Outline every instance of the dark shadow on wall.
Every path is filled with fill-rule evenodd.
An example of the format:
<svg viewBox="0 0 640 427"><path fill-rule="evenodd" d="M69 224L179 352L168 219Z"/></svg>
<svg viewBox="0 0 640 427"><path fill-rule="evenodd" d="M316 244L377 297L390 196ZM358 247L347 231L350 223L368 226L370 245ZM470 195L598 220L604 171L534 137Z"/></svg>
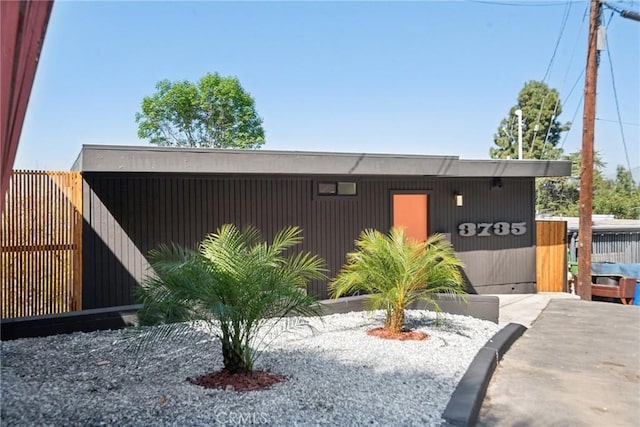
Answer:
<svg viewBox="0 0 640 427"><path fill-rule="evenodd" d="M83 310L121 306L135 304L134 290L137 285L137 281L95 230L85 221L83 229L83 260L89 261L83 265Z"/></svg>
<svg viewBox="0 0 640 427"><path fill-rule="evenodd" d="M478 293L471 282L464 268L459 268L460 272L463 278L465 287L465 291L468 295L469 294L477 295Z"/></svg>

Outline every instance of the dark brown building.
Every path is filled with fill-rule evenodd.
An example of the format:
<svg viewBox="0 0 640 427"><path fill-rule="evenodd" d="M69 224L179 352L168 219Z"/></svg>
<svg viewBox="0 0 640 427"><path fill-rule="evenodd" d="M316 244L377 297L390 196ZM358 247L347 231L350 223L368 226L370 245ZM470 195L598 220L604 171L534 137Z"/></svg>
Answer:
<svg viewBox="0 0 640 427"><path fill-rule="evenodd" d="M477 293L535 292L535 246L534 177L564 176L570 174L570 161L462 160L454 156L437 156L323 153L108 146L84 146L74 166L84 177L83 309L134 304L132 290L147 273L148 264L144 256L159 244L173 242L193 248L208 233L225 223L257 226L269 240L281 227L299 225L304 231L303 249L316 253L327 261L330 277L338 272L359 233L367 227L386 232L392 225L404 225L413 236L420 238L435 232L445 233L466 265L465 272L471 287ZM327 297L326 283L317 282L310 285L309 291L322 299Z"/></svg>

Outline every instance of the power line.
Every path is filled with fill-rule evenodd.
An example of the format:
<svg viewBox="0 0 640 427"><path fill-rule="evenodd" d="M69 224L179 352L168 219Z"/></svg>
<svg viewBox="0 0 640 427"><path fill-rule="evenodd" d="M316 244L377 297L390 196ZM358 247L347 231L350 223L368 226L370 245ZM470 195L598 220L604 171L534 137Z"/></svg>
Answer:
<svg viewBox="0 0 640 427"><path fill-rule="evenodd" d="M553 123L556 118L556 114L558 106L560 101L560 97L558 96L555 104L553 113L551 117L550 123L548 127L541 152L541 156L539 157L543 158L546 147Z"/></svg>
<svg viewBox="0 0 640 427"><path fill-rule="evenodd" d="M589 13L589 5L588 2L583 13L581 25L576 36L576 38L567 68L563 81L563 87L566 82L573 60L578 47L578 44L582 36L581 30ZM571 125L564 135L564 137L558 148L562 149L566 141L568 136L573 128L574 123L583 101L584 97L584 93L582 93L570 122ZM574 91L583 77L586 70L586 65L585 65L575 80L564 100L561 104L561 108L563 109L570 99Z"/></svg>
<svg viewBox="0 0 640 427"><path fill-rule="evenodd" d="M564 137L561 143L558 148L562 149L565 143L568 136L573 128L577 114L581 106L584 99L584 93L582 93L570 122L571 126L569 128L565 133ZM586 65L577 78L572 87L564 102L562 102L561 107L564 108L568 100L582 78L586 70Z"/></svg>
<svg viewBox="0 0 640 427"><path fill-rule="evenodd" d="M577 116L579 110L584 100L584 92L583 92L572 117L571 123L573 124ZM586 71L586 64L580 74L574 83L570 91L568 96L574 91L578 83ZM563 147L570 133L573 128L573 125L565 134L564 139L560 145L561 149ZM613 16L612 14L606 24L607 29L612 21ZM568 98L567 98L562 105L564 107L565 103L567 102ZM587 11L589 9L587 6Z"/></svg>
<svg viewBox="0 0 640 427"><path fill-rule="evenodd" d="M563 87L567 80L578 46L581 41L583 36L582 29L586 21L586 19L589 13L589 4L587 4L584 11L582 16L582 20L575 39L574 44L570 58L567 66L567 70L563 79ZM586 69L586 65L582 72L583 74ZM575 89L575 83L574 86Z"/></svg>
<svg viewBox="0 0 640 427"><path fill-rule="evenodd" d="M542 81L545 82L551 70L554 60L556 56L559 45L563 35L571 8L571 1L567 0L565 6L565 10L559 34L551 57L543 78Z"/></svg>
<svg viewBox="0 0 640 427"><path fill-rule="evenodd" d="M548 64L544 75L542 81L544 84L549 75L554 63L558 48L562 39L571 8L571 0L565 0L565 8L559 34L551 57ZM552 91L551 87L545 95L541 104L539 110L534 127L534 130L530 144L529 155L533 152L533 148L538 131L542 112L545 102ZM554 120L553 117L549 124L548 130L550 130ZM546 137L541 154L541 158L544 151L544 145L546 145ZM554 110L554 116L558 106L557 101ZM558 98L559 100L559 93Z"/></svg>
<svg viewBox="0 0 640 427"><path fill-rule="evenodd" d="M473 3L474 3L503 6L522 7L555 7L565 5L567 1L548 1L526 2L504 2L485 0L466 0ZM571 3L583 3L588 0L567 0Z"/></svg>
<svg viewBox="0 0 640 427"><path fill-rule="evenodd" d="M622 142L623 144L628 170L631 171L631 166L626 143L620 110L616 86L615 81L614 72L610 50L607 38L605 39L605 43L607 51L607 56L609 60L610 70L612 82L614 98L615 102Z"/></svg>
<svg viewBox="0 0 640 427"><path fill-rule="evenodd" d="M618 13L623 17L629 19L640 22L640 13L634 11L619 9L603 1L602 4L606 7Z"/></svg>
<svg viewBox="0 0 640 427"><path fill-rule="evenodd" d="M564 107L564 106L573 92L577 86L577 84L581 81L584 74L586 70L586 65L582 70L581 72L576 79L576 80L573 85L568 94L566 100L565 98L565 102L562 103L562 107Z"/></svg>
<svg viewBox="0 0 640 427"><path fill-rule="evenodd" d="M572 118L571 123L573 124L580 108L581 107L584 100L584 93L583 93L577 105L573 115ZM573 128L573 126L569 128L569 129L565 134L564 138L559 148L563 148L568 136Z"/></svg>
<svg viewBox="0 0 640 427"><path fill-rule="evenodd" d="M608 119L596 118L597 121L609 122L614 123L620 123L626 125L632 126L636 126L640 127L640 123L626 122L621 122L618 120L612 120Z"/></svg>

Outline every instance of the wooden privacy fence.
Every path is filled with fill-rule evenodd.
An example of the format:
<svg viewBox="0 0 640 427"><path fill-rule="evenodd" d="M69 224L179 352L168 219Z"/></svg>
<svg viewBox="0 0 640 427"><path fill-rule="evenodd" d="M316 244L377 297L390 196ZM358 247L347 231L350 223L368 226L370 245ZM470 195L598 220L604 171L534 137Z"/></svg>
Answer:
<svg viewBox="0 0 640 427"><path fill-rule="evenodd" d="M80 310L82 305L82 177L78 172L14 171L11 178L1 219L0 242L1 255L0 284L2 291L1 318L10 318L59 313Z"/></svg>
<svg viewBox="0 0 640 427"><path fill-rule="evenodd" d="M566 241L567 233L567 223L564 221L536 221L536 276L537 292L561 292L566 291L567 263L567 245Z"/></svg>

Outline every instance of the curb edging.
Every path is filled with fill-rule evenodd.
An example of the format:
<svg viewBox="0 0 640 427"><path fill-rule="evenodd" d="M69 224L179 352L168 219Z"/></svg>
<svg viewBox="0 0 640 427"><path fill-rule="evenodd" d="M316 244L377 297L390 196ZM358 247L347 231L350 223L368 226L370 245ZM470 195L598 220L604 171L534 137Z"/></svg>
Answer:
<svg viewBox="0 0 640 427"><path fill-rule="evenodd" d="M476 424L489 383L498 363L516 340L528 329L524 326L516 323L510 323L499 331L480 349L454 391L442 415L444 422L441 427L457 426L472 427Z"/></svg>

